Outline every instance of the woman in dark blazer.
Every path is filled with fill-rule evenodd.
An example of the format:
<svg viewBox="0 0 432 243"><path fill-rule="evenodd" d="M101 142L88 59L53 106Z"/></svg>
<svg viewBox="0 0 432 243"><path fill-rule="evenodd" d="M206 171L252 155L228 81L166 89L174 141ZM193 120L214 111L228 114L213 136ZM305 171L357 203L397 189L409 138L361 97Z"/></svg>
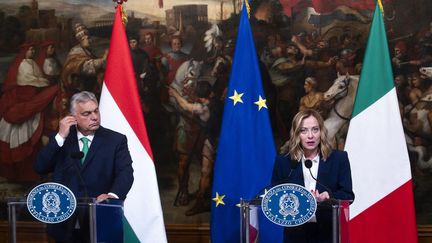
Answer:
<svg viewBox="0 0 432 243"><path fill-rule="evenodd" d="M272 179L272 184L291 183L302 185L314 195L319 204L330 199L350 200L354 200L354 194L352 190L352 183L350 166L348 156L346 152L332 149L327 137L327 131L324 125L323 117L315 110L307 109L296 114L293 120L290 132L290 138L282 148L281 153L276 158ZM297 243L322 243L331 242L331 211L322 209L319 206L315 216L305 224L295 227L287 227L284 231L284 242ZM309 170L304 163L309 160L306 164L312 164Z"/></svg>

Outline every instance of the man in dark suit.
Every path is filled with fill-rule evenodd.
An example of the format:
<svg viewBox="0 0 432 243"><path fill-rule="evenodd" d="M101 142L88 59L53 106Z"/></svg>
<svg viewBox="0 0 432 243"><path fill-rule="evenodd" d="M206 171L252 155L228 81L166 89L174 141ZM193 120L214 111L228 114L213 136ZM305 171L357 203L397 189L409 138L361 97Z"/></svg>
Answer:
<svg viewBox="0 0 432 243"><path fill-rule="evenodd" d="M77 198L92 197L100 202L110 198L124 200L133 183L133 175L132 160L128 148L126 136L100 126L100 117L97 99L93 93L83 91L72 96L70 103L70 114L60 121L58 133L50 138L49 143L40 151L34 165L35 171L41 174L53 173L53 181L64 185L71 189ZM88 220L79 209L72 217L64 222L50 226L48 232L58 242L88 242Z"/></svg>

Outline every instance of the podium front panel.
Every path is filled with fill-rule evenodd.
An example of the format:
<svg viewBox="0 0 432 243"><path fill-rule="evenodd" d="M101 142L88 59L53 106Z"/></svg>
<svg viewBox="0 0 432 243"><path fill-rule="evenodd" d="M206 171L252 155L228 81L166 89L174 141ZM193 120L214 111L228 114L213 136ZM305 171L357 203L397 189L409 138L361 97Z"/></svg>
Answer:
<svg viewBox="0 0 432 243"><path fill-rule="evenodd" d="M349 207L350 201L342 200L331 200L323 203L319 203L317 212L322 213L326 215L327 219L331 225L332 243L349 243ZM249 243L251 235L250 229L251 211L256 210L256 209L261 210L261 205L259 201L255 200L250 202L243 200L241 200L240 207L240 224L241 234L240 238L242 243Z"/></svg>
<svg viewBox="0 0 432 243"><path fill-rule="evenodd" d="M70 219L79 220L77 225L77 221L71 222L77 227L88 227L90 242L94 243L98 242L117 243L123 241L123 202L119 200L111 200L100 203L96 203L95 198L89 199L78 199L77 208ZM9 242L13 243L17 242L20 238L17 234L17 228L20 224L17 222L38 222L48 228L48 225L35 219L29 212L27 208L27 202L26 198L8 198L8 213L9 235ZM80 221L83 225L78 225Z"/></svg>

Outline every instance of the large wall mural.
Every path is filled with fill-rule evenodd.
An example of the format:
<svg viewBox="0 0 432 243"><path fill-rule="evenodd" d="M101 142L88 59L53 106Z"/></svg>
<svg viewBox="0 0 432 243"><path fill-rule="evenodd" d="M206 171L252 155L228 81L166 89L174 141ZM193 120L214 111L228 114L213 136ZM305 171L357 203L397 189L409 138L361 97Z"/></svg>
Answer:
<svg viewBox="0 0 432 243"><path fill-rule="evenodd" d="M210 217L210 196L213 164L217 147L217 137L230 70L235 44L241 47L241 43L235 43L241 0L207 0L196 2L188 0L153 0L144 2L130 0L125 5L128 22L126 28L144 115L155 160L165 220L167 224L207 224ZM47 180L32 172L32 162L38 150L47 142L48 136L57 130L59 118L67 114L68 99L75 91L88 90L100 95L113 20L115 3L107 1L63 0L4 0L0 5L0 81L2 85L0 103L0 202L5 205L7 197L22 196L38 181ZM299 110L310 108L318 109L326 119L325 123L335 147L343 149L360 72L372 14L370 5L348 0L346 5L336 5L330 0L311 1L255 0L251 4L251 21L276 144L281 148L287 139L292 117ZM432 224L432 198L427 196L432 190L432 54L432 2L425 0L384 0L385 19L395 81L411 164L418 224ZM204 123L205 117L185 111L178 102L181 98L190 102L214 100L209 110L212 119ZM6 212L2 211L0 216L6 219Z"/></svg>

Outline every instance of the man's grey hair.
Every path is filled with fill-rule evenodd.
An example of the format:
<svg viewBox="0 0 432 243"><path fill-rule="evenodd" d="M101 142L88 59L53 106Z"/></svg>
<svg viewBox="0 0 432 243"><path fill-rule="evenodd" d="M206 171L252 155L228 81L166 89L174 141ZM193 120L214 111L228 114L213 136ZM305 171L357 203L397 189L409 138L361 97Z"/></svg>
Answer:
<svg viewBox="0 0 432 243"><path fill-rule="evenodd" d="M70 112L71 114L75 114L76 109L76 104L79 103L84 103L90 101L94 101L97 105L98 103L96 96L95 97L94 93L87 91L83 91L73 95L70 100Z"/></svg>

